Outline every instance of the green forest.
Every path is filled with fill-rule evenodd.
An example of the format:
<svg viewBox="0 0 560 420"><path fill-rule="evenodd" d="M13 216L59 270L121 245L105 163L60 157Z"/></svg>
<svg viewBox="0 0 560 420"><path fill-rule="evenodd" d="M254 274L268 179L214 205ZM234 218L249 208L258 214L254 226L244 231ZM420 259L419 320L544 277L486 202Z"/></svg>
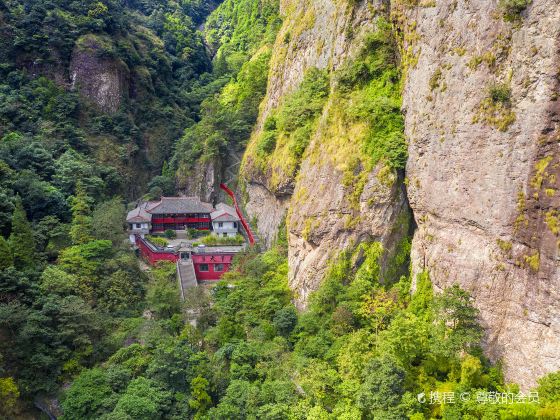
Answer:
<svg viewBox="0 0 560 420"><path fill-rule="evenodd" d="M456 286L434 294L428 271L413 276L410 269L411 236L404 236L390 257L388 272L380 273L387 251L376 241L363 242L333 259L319 290L313 293L306 311L296 309L288 282L288 255L285 223L270 249L252 248L236 258L234 268L212 288L192 288L184 302L180 300L174 264L166 263L144 270L127 242L124 219L133 200L177 194L196 163L225 157L230 150L245 150L267 90L268 71L276 35L282 23L278 0L82 0L0 0L0 419L47 419L47 411L65 420L250 419L560 419L560 372L539 379L537 402L528 398L509 403L480 403L480 394L520 394L518 385L505 383L500 364L493 364L482 354L483 331L469 293ZM309 70L302 84L267 122L256 153L265 163L280 138L290 138L288 163L296 167L309 140L309 131L326 102L332 82L343 101L364 97L362 106L347 109L349 119L366 118L371 131L364 152L375 162L386 158L391 168L402 168L406 160L398 95L399 69L386 63L392 31L388 23L371 37L358 58L330 78L326 71ZM108 113L70 86L71 70L83 52L127 71L127 85L117 110ZM451 403L429 400L432 392L466 396ZM409 231L410 219L401 219L401 231Z"/></svg>

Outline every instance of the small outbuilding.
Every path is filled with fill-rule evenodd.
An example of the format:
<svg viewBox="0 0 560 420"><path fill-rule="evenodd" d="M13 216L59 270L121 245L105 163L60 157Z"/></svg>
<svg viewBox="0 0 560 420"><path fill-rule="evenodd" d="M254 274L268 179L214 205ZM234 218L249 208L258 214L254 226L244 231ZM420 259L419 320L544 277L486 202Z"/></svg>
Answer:
<svg viewBox="0 0 560 420"><path fill-rule="evenodd" d="M235 209L227 204L221 203L216 205L216 209L211 214L212 225L213 233L218 236L225 237L233 237L237 235L239 231L239 226L240 220Z"/></svg>

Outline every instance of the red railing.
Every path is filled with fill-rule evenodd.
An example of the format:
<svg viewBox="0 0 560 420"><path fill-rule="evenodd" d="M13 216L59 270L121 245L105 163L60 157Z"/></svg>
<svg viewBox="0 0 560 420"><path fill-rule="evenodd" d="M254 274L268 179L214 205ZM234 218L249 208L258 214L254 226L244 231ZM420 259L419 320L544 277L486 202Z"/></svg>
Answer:
<svg viewBox="0 0 560 420"><path fill-rule="evenodd" d="M254 245L255 241L254 237L249 226L244 217L238 205L235 195L225 184L221 183L220 188L224 191L231 197L237 214L247 234L250 245Z"/></svg>

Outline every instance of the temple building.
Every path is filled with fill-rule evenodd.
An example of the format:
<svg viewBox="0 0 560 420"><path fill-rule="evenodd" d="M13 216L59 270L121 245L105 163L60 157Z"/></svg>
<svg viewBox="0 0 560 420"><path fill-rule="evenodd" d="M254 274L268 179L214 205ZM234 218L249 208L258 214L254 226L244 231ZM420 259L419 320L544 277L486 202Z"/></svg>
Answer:
<svg viewBox="0 0 560 420"><path fill-rule="evenodd" d="M239 207L234 193L222 183L221 188L231 197L234 207L221 203L217 204L215 208L211 204L203 202L197 197L163 197L158 201L143 202L128 213L126 220L129 228L130 242L141 257L152 266L163 260L177 264L177 274L183 299L185 288L197 285L200 282L209 282L218 280L230 269L234 256L245 249L247 245L253 246L255 242L254 236ZM205 230L219 237L234 237L241 232L248 242L238 245L224 245L206 246L195 241L178 236L164 246L156 244L148 235L169 230L180 231L190 229Z"/></svg>
<svg viewBox="0 0 560 420"><path fill-rule="evenodd" d="M142 237L147 234L162 232L169 229L177 231L189 229L206 230L212 230L221 236L235 236L239 231L239 218L234 208L220 202L215 209L211 204L203 202L197 197L163 197L158 201L151 201L142 203L137 207L129 212L126 219L129 227L130 241L134 244L136 234Z"/></svg>

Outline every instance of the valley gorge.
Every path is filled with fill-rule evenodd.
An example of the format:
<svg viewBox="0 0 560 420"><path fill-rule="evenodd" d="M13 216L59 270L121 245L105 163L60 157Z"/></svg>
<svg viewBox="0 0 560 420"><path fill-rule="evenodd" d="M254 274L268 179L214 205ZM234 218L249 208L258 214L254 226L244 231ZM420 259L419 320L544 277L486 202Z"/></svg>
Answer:
<svg viewBox="0 0 560 420"><path fill-rule="evenodd" d="M295 419L299 420L560 419L560 2L556 0L153 0L0 0L0 418L23 420L48 417L63 420ZM201 258L187 288L181 279L180 260L195 247ZM198 203L204 211L168 208L152 217L148 209L163 203ZM215 263L210 248L240 245L225 263ZM233 223L233 238L222 237L210 216Z"/></svg>

